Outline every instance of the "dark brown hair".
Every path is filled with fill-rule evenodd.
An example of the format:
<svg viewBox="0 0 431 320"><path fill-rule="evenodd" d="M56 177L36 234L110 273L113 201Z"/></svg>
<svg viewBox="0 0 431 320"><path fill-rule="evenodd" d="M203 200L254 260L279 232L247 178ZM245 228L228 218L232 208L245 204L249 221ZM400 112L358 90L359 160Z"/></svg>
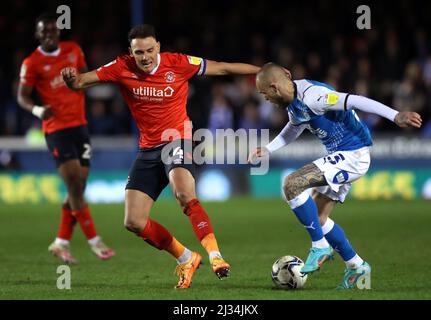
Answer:
<svg viewBox="0 0 431 320"><path fill-rule="evenodd" d="M134 39L138 38L143 39L148 37L152 37L156 39L156 35L154 26L146 24L142 25L138 25L134 27L129 31L128 35L128 39L129 43Z"/></svg>

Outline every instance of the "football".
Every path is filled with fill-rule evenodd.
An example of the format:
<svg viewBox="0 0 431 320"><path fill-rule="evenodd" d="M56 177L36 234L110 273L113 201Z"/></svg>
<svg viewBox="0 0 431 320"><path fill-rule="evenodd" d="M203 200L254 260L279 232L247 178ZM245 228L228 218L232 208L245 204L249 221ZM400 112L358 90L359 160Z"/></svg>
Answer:
<svg viewBox="0 0 431 320"><path fill-rule="evenodd" d="M300 272L301 268L304 266L304 262L299 258L300 257L287 255L280 258L274 262L271 273L272 279L277 288L288 290L295 289L299 289L303 287L307 279L307 275Z"/></svg>

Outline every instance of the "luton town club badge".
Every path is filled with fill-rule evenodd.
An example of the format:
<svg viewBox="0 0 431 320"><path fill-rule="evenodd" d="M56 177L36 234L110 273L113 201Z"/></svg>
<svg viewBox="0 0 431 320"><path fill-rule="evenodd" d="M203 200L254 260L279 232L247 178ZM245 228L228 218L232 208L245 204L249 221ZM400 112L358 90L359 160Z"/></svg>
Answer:
<svg viewBox="0 0 431 320"><path fill-rule="evenodd" d="M165 78L165 79L167 83L171 83L175 81L175 75L172 71L168 71L167 73L166 71Z"/></svg>

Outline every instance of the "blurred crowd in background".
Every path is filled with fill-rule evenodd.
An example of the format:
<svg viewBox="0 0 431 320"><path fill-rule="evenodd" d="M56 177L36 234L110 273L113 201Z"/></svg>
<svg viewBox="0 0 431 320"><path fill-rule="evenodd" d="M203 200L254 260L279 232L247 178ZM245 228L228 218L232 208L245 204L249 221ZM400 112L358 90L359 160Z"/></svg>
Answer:
<svg viewBox="0 0 431 320"><path fill-rule="evenodd" d="M371 30L357 30L356 21L359 16L356 12L357 4L347 1L211 1L163 0L144 2L144 22L154 24L163 51L181 52L219 61L244 62L261 65L272 60L291 70L295 79L311 79L327 83L340 91L367 96L400 110L418 111L425 121L420 136L431 137L431 21L431 2L407 1L388 3L381 1L371 3ZM254 86L254 77L203 77L190 82L188 111L195 128L223 129L230 128L260 129L268 127L275 135L288 121L285 110L275 108L258 95ZM8 11L0 14L1 49L0 54L0 136L25 135L30 128L40 127L40 121L17 106L16 93L20 64L38 45L34 38L34 21L37 15L47 10L55 11L57 2L48 1L14 0L7 3ZM83 48L89 69L94 69L111 61L119 54L127 51L127 33L131 25L131 4L127 1L104 0L106 1L63 1L57 4L68 4L72 12L72 29L63 32L62 38L78 42ZM130 114L116 87L108 84L87 89L87 109L91 135L128 135L137 133ZM373 132L394 132L398 130L393 124L374 115L364 114L362 118Z"/></svg>

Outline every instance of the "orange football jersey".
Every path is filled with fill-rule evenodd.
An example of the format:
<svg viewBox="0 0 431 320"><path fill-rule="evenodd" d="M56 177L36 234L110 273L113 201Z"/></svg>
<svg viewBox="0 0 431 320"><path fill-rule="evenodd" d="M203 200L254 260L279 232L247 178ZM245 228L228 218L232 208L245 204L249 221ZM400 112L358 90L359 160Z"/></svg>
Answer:
<svg viewBox="0 0 431 320"><path fill-rule="evenodd" d="M80 47L76 43L69 41L59 42L59 48L53 52L45 52L39 47L29 56L25 59L21 67L20 78L20 83L27 86L35 87L36 90L44 105L52 106L53 116L47 120L43 120L43 132L50 133L63 129L87 124L85 113L85 100L83 91L73 91L66 86L61 75L61 70L66 67L73 67L79 70L86 65L83 52Z"/></svg>
<svg viewBox="0 0 431 320"><path fill-rule="evenodd" d="M140 131L140 148L151 148L171 140L182 138L189 140L192 136L191 123L187 114L186 107L188 92L188 80L195 75L201 75L205 74L206 61L201 58L175 53L164 52L158 55L158 63L151 73L145 73L138 68L133 57L129 55L123 55L96 70L97 74L101 81L115 82L119 85L121 93L129 107Z"/></svg>

